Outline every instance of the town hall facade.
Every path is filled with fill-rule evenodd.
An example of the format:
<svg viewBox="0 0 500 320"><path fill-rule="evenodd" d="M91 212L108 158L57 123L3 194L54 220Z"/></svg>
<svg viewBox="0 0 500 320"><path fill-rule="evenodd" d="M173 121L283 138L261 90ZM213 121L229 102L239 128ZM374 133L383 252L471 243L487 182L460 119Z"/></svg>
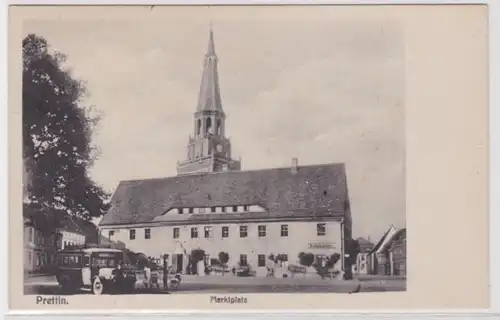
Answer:
<svg viewBox="0 0 500 320"><path fill-rule="evenodd" d="M198 103L193 120L193 134L189 137L184 160L177 163L177 176L171 177L120 182L112 198L110 210L103 218L99 225L102 235L112 241L121 242L130 250L158 258L168 253L175 272L187 272L190 253L196 249L204 250L207 265L222 252L229 253L228 267L248 266L259 275L265 274L268 256L280 254L290 264L299 264L299 253L312 253L318 261L336 253L340 255L340 267L345 269L345 242L351 238L352 223L345 165L341 163L309 165L300 166L297 159L292 159L289 167L241 171L241 162L232 158L231 141L226 137L225 126L226 117L222 106L213 33L210 29L208 50L205 56Z"/></svg>

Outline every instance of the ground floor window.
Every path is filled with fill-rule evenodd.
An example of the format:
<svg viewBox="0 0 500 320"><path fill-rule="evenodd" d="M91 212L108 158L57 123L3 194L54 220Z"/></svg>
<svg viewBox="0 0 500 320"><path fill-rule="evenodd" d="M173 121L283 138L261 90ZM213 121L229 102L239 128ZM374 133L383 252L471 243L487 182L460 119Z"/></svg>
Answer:
<svg viewBox="0 0 500 320"><path fill-rule="evenodd" d="M266 266L265 255L261 254L259 254L258 257L258 267L264 267Z"/></svg>
<svg viewBox="0 0 500 320"><path fill-rule="evenodd" d="M28 252L28 264L30 264L31 266L32 262L32 252Z"/></svg>
<svg viewBox="0 0 500 320"><path fill-rule="evenodd" d="M240 266L247 266L248 262L247 261L247 255L245 254L241 254L240 257Z"/></svg>
<svg viewBox="0 0 500 320"><path fill-rule="evenodd" d="M315 263L320 266L322 266L326 265L327 256L323 255L316 255L315 258Z"/></svg>

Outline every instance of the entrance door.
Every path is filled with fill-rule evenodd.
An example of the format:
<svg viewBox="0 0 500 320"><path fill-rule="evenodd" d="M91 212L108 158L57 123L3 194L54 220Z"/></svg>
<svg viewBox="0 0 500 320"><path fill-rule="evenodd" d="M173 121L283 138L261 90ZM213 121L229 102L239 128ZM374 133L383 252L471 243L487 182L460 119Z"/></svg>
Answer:
<svg viewBox="0 0 500 320"><path fill-rule="evenodd" d="M90 264L90 256L84 256L83 258L82 277L82 281L83 285L88 286L89 286L92 284L91 280L92 280Z"/></svg>
<svg viewBox="0 0 500 320"><path fill-rule="evenodd" d="M184 255L180 254L175 255L177 256L177 272L182 273L183 267L183 256Z"/></svg>

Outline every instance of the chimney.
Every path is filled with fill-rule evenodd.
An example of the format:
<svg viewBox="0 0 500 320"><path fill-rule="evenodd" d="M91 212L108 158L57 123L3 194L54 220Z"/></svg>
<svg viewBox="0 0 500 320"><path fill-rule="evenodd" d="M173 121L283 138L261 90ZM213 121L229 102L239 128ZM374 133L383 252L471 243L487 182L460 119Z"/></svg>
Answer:
<svg viewBox="0 0 500 320"><path fill-rule="evenodd" d="M298 169L298 159L296 158L292 158L292 165L291 170L293 174L297 173Z"/></svg>

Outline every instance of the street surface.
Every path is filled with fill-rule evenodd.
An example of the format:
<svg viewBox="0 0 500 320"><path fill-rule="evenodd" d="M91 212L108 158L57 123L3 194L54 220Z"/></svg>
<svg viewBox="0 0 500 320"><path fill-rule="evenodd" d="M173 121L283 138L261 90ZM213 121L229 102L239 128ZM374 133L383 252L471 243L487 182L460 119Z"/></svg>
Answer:
<svg viewBox="0 0 500 320"><path fill-rule="evenodd" d="M353 280L346 281L327 279L322 279L315 277L299 277L287 279L283 279L252 277L237 277L229 275L227 276L183 276L182 281L179 288L170 292L172 294L203 293L274 293L349 293L353 291L366 292L401 291L406 291L406 282L404 279L387 277L379 278L371 278L363 281ZM29 294L58 295L61 294L55 277L47 276L41 277L30 277L25 280L24 293ZM167 293L157 289L145 289L141 279L139 279L136 284L137 294L165 294ZM90 294L90 292L82 291L81 294ZM160 288L163 286L160 281Z"/></svg>

